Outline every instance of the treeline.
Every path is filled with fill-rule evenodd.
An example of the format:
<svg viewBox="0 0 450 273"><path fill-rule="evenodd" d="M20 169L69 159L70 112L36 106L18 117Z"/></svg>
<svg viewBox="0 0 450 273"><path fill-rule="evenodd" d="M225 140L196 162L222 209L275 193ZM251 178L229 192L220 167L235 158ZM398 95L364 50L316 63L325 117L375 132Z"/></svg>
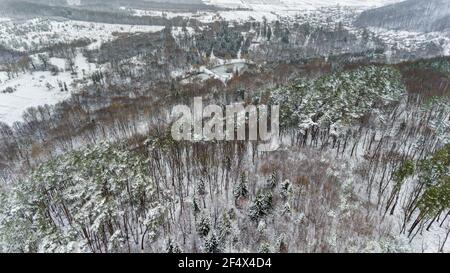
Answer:
<svg viewBox="0 0 450 273"><path fill-rule="evenodd" d="M2 243L2 252L100 252L121 252L151 249L150 243L161 231L159 227L167 215L167 208L164 204L169 197L155 191L155 183L149 175L145 161L141 156L130 153L126 150L105 144L89 148L81 152L74 152L49 162L36 169L28 181L23 181L14 188L15 196L11 198L5 195L0 196L8 205L1 208L2 219L0 236ZM63 161L67 166L61 165Z"/></svg>
<svg viewBox="0 0 450 273"><path fill-rule="evenodd" d="M51 71L53 75L59 74L59 68L50 63L50 58L54 57L66 59L72 72L74 72L74 59L79 49L85 47L91 43L92 41L88 39L79 39L71 42L62 42L30 51L26 53L9 53L15 51L4 49L7 53L5 54L14 54L14 58L7 58L0 66L0 70L6 72L8 79L17 78L20 74L35 71ZM37 53L37 60L30 57L30 55L33 55Z"/></svg>
<svg viewBox="0 0 450 273"><path fill-rule="evenodd" d="M168 25L181 26L191 21L198 25L200 23L193 19L187 19L180 17L169 19L159 16L144 16L140 17L134 16L122 11L111 11L93 10L63 6L52 6L38 3L34 3L22 1L5 1L3 4L3 14L15 17L34 17L38 16L51 17L59 17L72 20L96 22L100 23L119 24L144 25L156 25L163 26Z"/></svg>
<svg viewBox="0 0 450 273"><path fill-rule="evenodd" d="M255 151L253 144L241 143L175 143L163 134L153 134L144 144L130 146L132 152L119 146L102 143L55 159L37 168L30 177L14 186L14 194L2 196L2 222L0 229L4 251L30 252L39 251L52 252L77 251L102 252L209 252L213 253L234 251L275 252L298 252L368 251L371 241L379 241L384 250L395 251L395 243L387 238L388 232L375 235L376 219L367 221L365 210L358 206L339 209L343 198L352 205L356 205L350 189L343 187L339 177L327 173L333 161L322 161L317 151L301 149L309 157L302 159L294 155L300 151L278 152L273 156L248 153L249 149Z"/></svg>
<svg viewBox="0 0 450 273"><path fill-rule="evenodd" d="M409 70L388 65L354 67L357 63L348 63L347 58L317 59L300 62L274 64L263 69L254 68L236 76L225 84L217 80L184 84L165 79L144 84L146 78L131 82L117 81L131 75L111 70L93 74L94 84L73 95L71 99L53 106L43 106L26 110L23 122L8 126L2 123L0 131L0 162L3 180L11 181L8 172L17 172L17 161L25 169L37 170L21 188L17 188L18 195L33 197L5 201L4 213L9 217L2 229L8 240L22 242L21 247L10 251L92 251L97 252L142 251L192 251L196 252L243 251L287 252L292 251L377 251L398 251L400 246L389 238L390 231L379 210L392 209L390 197L417 204L413 197L396 194L395 171L408 160L414 162L424 160L448 143L448 102L442 97L428 104L426 82L419 83L418 92L403 84L414 75ZM255 143L175 143L167 135L167 112L174 104L191 104L193 96L202 96L212 102L227 104L234 101L267 102L276 98L287 100L283 113L296 120L285 125L281 138L290 148L270 155L257 153ZM154 208L148 204L140 211L133 200L109 191L118 183L124 183L123 177L149 178L152 195L159 202L166 191L174 199L163 203L168 205L162 218L157 217L160 229L143 233L150 226L135 219ZM100 197L115 208L101 207L82 222L72 222L71 232L67 234L67 219L77 218L85 203L54 198L64 192L80 193L76 186L67 182L77 178L68 166L81 164L102 161L104 168L93 174L87 170L82 179L87 184L99 173L97 188L83 200L92 201L91 206L98 206ZM103 179L115 171L105 168L113 161L124 167L133 155L128 150L138 153L139 162L145 161L146 167L137 173L119 172L106 185ZM34 221L9 214L13 206L21 206L19 213L39 216L44 226L32 226L27 233L16 232L18 226L27 225ZM443 221L424 218L415 225L411 238L429 224ZM125 140L125 148L114 145L103 151L101 140ZM299 115L304 110L312 111L310 127L298 128L308 119ZM420 210L415 209L405 230L412 227ZM292 81L287 87L279 88L295 76L316 78ZM162 43L174 43L172 34L165 37L162 31ZM71 152L89 144L98 144L79 153ZM39 207L26 203L34 198L41 201ZM48 176L57 186L49 191ZM447 207L442 203L440 218L445 215ZM125 210L124 215L113 214L116 208ZM169 58L174 51L170 50L159 57ZM435 66L432 62L424 67L432 72ZM421 61L404 66L424 66ZM132 227L121 223L126 216ZM15 175L16 182L28 180ZM67 202L75 205L66 212ZM346 182L348 177L354 177L353 183ZM61 153L65 153L64 157L53 160ZM74 242L81 242L78 249Z"/></svg>
<svg viewBox="0 0 450 273"><path fill-rule="evenodd" d="M133 76L134 65L130 63L129 70L119 70L125 67L122 62L111 70L95 73L91 77L93 84L88 86L76 93L72 94L70 99L52 106L45 105L25 110L23 122L18 122L10 126L2 124L2 155L9 157L0 160L11 162L19 161L28 164L34 165L35 160L40 161L52 156L54 150L69 151L75 147L90 143L94 143L100 139L119 139L125 137L131 137L137 132L145 134L147 129L166 119L166 112L175 104L190 104L192 96L210 97L212 101L229 103L233 101L245 99L251 101L251 96L260 94L260 90L270 89L283 84L302 73L315 76L330 72L329 65L324 60L316 59L304 63L279 65L263 71L255 67L233 77L226 85L218 80L210 79L203 82L195 82L183 85L175 80L168 81L163 77L158 79L158 74L144 76L140 74ZM127 77L131 77L132 82L123 82ZM154 66L158 73L166 71ZM150 65L145 69L152 69Z"/></svg>
<svg viewBox="0 0 450 273"><path fill-rule="evenodd" d="M340 22L333 26L314 26L308 23L294 23L292 26L285 22L277 21L274 23L256 23L256 37L259 45L255 50L251 52L251 59L272 62L289 60L294 61L306 58L329 56L341 56L348 53L352 54L360 54L374 59L381 58L386 48L385 44L373 34L366 30L362 30L360 36L350 31Z"/></svg>
<svg viewBox="0 0 450 273"><path fill-rule="evenodd" d="M306 140L274 153L257 153L256 143L236 142L202 143L174 142L161 123L150 131L150 135L118 144L99 143L76 152L70 152L41 165L27 178L16 184L13 194L3 196L2 209L3 220L0 229L5 251L46 251L51 252L70 251L109 252L219 252L242 251L277 252L342 252L365 251L386 252L407 251L407 247L390 238L391 230L379 214L375 200L383 203L390 198L388 192L397 188L396 183L414 172L403 161L408 158L425 158L420 164L419 172L435 173L434 167L439 171L440 179L436 186L431 186L417 203L412 199L406 198L427 215L448 211L447 192L440 189L448 185L445 177L448 173L448 148L438 150L439 142L420 119L397 130L396 138L391 138L386 134L404 113L398 108L388 110L391 124L380 128L371 128L366 124L350 127L345 136L332 145L333 134L326 135L326 128L318 134L309 134ZM417 100L411 100L402 109L412 117L421 111ZM411 148L414 140L423 135L429 139L418 149ZM352 158L364 161L354 169L347 164L340 166L336 161L351 162ZM285 132L282 137L294 139L296 132ZM361 191L369 191L369 200L361 195ZM349 175L356 175L353 182L347 180ZM435 192L444 198L433 198ZM35 225L35 219L39 219L40 225ZM431 177L418 175L427 179Z"/></svg>
<svg viewBox="0 0 450 273"><path fill-rule="evenodd" d="M6 64L7 63L15 62L16 61L22 57L24 56L24 54L20 52L15 51L7 48L2 45L0 45L0 68Z"/></svg>

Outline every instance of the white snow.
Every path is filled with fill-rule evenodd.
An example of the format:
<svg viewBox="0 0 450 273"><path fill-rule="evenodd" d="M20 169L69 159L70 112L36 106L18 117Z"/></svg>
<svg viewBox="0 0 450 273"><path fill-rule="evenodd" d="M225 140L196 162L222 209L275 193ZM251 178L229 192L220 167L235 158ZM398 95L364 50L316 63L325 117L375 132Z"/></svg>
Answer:
<svg viewBox="0 0 450 273"><path fill-rule="evenodd" d="M423 45L431 42L442 45L444 49L442 55L450 55L450 37L446 33L440 32L417 32L402 30L392 30L372 27L368 29L377 35L376 37L380 38L383 42L392 47L399 48L397 49L414 50L423 47Z"/></svg>
<svg viewBox="0 0 450 273"><path fill-rule="evenodd" d="M78 6L81 5L81 0L68 0L66 1L68 5L74 6Z"/></svg>
<svg viewBox="0 0 450 273"><path fill-rule="evenodd" d="M337 0L204 0L205 4L217 6L224 8L229 8L234 10L213 12L175 12L151 10L133 9L122 7L135 16L162 16L170 19L176 17L194 18L205 23L211 22L222 19L232 21L243 21L253 19L257 21L262 21L264 17L269 21L279 20L279 17L294 16L300 13L305 13L322 8L345 7L357 8L361 10L396 3L402 0L372 0L368 1L358 0L345 0L341 1Z"/></svg>
<svg viewBox="0 0 450 273"><path fill-rule="evenodd" d="M80 52L73 58L77 75L71 75L70 71L65 71L67 60L60 58L50 58L50 63L58 67L62 72L55 76L46 70L32 73L23 73L9 80L6 72L0 70L0 121L11 124L22 119L23 111L30 107L48 104L54 104L68 98L71 92L76 92L79 87L79 81L87 78L92 71L97 68L95 64L88 63ZM95 41L87 47L91 49L100 47L105 42L116 38L115 33L140 32L154 32L162 30L164 26L149 26L114 24L110 24L65 20L60 21L43 18L38 18L22 21L14 21L4 18L0 18L0 44L8 48L20 51L26 51L40 48L60 42L71 42L83 38ZM59 83L66 83L69 92L60 92ZM2 93L8 87L15 89L14 93ZM35 62L39 62L35 56L31 56Z"/></svg>
<svg viewBox="0 0 450 273"><path fill-rule="evenodd" d="M198 16L201 14L206 14L204 13L200 13L180 12L173 12L165 11L151 10L133 9L129 9L130 12L135 16L141 17L144 16L159 16L164 17L169 19L177 17L187 17Z"/></svg>
<svg viewBox="0 0 450 273"><path fill-rule="evenodd" d="M22 75L15 79L8 81L7 84L1 84L0 87L3 91L6 87L13 87L18 89L14 93L8 94L0 93L0 121L4 122L10 125L16 121L21 120L22 116L24 110L30 107L48 104L53 104L59 101L67 98L70 94L67 92L60 92L57 81L71 81L70 77L65 73L57 77L51 77L50 72L34 72L36 73ZM53 90L48 90L45 85L48 83L55 87Z"/></svg>
<svg viewBox="0 0 450 273"><path fill-rule="evenodd" d="M319 7L339 6L366 7L376 7L399 2L402 0L204 0L205 4L228 8L242 8L261 11L264 10L268 11L287 10L294 10L315 9Z"/></svg>
<svg viewBox="0 0 450 273"><path fill-rule="evenodd" d="M12 125L14 122L22 120L23 112L28 108L47 104L52 105L70 97L71 92L76 92L80 84L78 81L88 76L96 67L96 65L88 63L81 53L78 53L74 60L77 75L71 75L70 71L65 71L66 60L59 58L51 58L50 63L56 66L63 71L54 77L49 71L43 71L21 74L18 77L8 80L5 72L0 73L0 121ZM2 93L2 91L9 87L14 88L16 91L12 93ZM66 83L69 91L61 91L60 84Z"/></svg>
<svg viewBox="0 0 450 273"><path fill-rule="evenodd" d="M0 22L0 44L12 49L24 51L41 48L50 45L61 42L71 42L80 39L87 39L96 40L92 47L99 47L102 43L115 39L115 33L155 32L162 30L164 26L155 26L135 25L113 24L66 20L59 21L46 18L36 18L34 19L19 22L15 21L8 21Z"/></svg>

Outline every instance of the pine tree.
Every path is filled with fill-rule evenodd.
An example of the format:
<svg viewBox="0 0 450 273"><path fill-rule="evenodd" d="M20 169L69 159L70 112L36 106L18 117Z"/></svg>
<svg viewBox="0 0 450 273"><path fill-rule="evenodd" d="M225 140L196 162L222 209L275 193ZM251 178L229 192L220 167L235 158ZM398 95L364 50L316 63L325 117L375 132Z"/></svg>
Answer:
<svg viewBox="0 0 450 273"><path fill-rule="evenodd" d="M166 207L156 200L156 186L148 172L148 167L142 157L119 145L102 143L81 150L72 152L37 166L27 178L18 183L9 199L0 208L0 214L4 210L8 211L8 217L2 220L0 227L0 237L9 250L15 252L20 250L30 252L69 252L73 251L96 252L134 251L130 247L133 234L143 233L141 238L134 240L139 242L141 249L145 249L145 244L157 239L166 215ZM72 249L74 242L80 242L78 250ZM126 227L119 224L126 218L129 222ZM164 194L158 200L165 200Z"/></svg>
<svg viewBox="0 0 450 273"><path fill-rule="evenodd" d="M204 215L202 215L199 220L197 224L197 231L201 238L202 237L206 237L209 233L211 228L210 227L210 219Z"/></svg>
<svg viewBox="0 0 450 273"><path fill-rule="evenodd" d="M197 200L195 197L193 200L193 207L194 213L195 215L199 213L200 211L200 209L198 205Z"/></svg>
<svg viewBox="0 0 450 273"><path fill-rule="evenodd" d="M269 243L265 242L266 243L262 243L259 249L259 253L272 253L273 251Z"/></svg>
<svg viewBox="0 0 450 273"><path fill-rule="evenodd" d="M236 199L242 197L246 198L248 195L247 182L247 178L245 174L246 173L242 173L240 177L239 183L237 183L234 189L234 195Z"/></svg>
<svg viewBox="0 0 450 273"><path fill-rule="evenodd" d="M199 195L200 195L203 201L203 207L206 208L206 206L205 197L207 193L206 191L206 187L203 179L200 179L198 183L197 184L196 190L198 194Z"/></svg>
<svg viewBox="0 0 450 273"><path fill-rule="evenodd" d="M173 243L171 239L169 237L168 243L167 241L166 252L169 253L182 253L182 252L178 245Z"/></svg>
<svg viewBox="0 0 450 273"><path fill-rule="evenodd" d="M278 172L275 170L274 170L271 175L267 182L267 186L269 189L273 189L276 188L277 185L279 180Z"/></svg>
<svg viewBox="0 0 450 273"><path fill-rule="evenodd" d="M265 216L270 212L273 206L272 201L273 197L271 192L267 191L263 191L258 194L258 195L250 207L250 210L249 215L251 220L256 221Z"/></svg>
<svg viewBox="0 0 450 273"><path fill-rule="evenodd" d="M271 41L272 35L272 30L270 26L268 27L267 36L266 36L268 41Z"/></svg>
<svg viewBox="0 0 450 273"><path fill-rule="evenodd" d="M204 251L207 253L220 253L221 251L220 247L220 243L215 234L213 232L210 237L205 240L204 247Z"/></svg>
<svg viewBox="0 0 450 273"><path fill-rule="evenodd" d="M282 198L286 199L288 197L291 190L291 185L289 181L290 180L288 180L284 181L281 185L280 194Z"/></svg>
<svg viewBox="0 0 450 273"><path fill-rule="evenodd" d="M285 29L283 32L281 41L286 44L289 44L290 42L290 33L288 29Z"/></svg>
<svg viewBox="0 0 450 273"><path fill-rule="evenodd" d="M219 239L224 245L225 243L227 238L231 233L231 222L227 213L223 213L219 224Z"/></svg>

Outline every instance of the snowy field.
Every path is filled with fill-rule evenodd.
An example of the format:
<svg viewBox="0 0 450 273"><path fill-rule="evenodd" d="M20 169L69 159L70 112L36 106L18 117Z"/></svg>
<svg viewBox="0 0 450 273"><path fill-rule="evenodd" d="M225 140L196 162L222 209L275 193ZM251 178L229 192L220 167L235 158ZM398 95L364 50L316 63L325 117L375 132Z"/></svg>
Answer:
<svg viewBox="0 0 450 273"><path fill-rule="evenodd" d="M135 32L154 32L159 31L164 28L161 26L152 26L130 25L97 23L80 21L64 20L59 21L42 18L36 18L34 19L19 22L15 21L0 21L0 44L8 48L21 51L26 51L38 49L47 46L62 42L70 42L81 39L89 39L96 42L91 45L91 47L98 47L103 43L114 39L114 33Z"/></svg>
<svg viewBox="0 0 450 273"><path fill-rule="evenodd" d="M23 112L28 108L48 104L54 104L68 98L71 92L75 92L80 88L81 82L86 81L89 75L98 68L96 64L88 63L81 53L74 58L76 74L72 74L67 68L65 59L57 58L51 58L50 63L58 67L61 72L53 76L50 71L45 71L21 73L16 77L10 79L5 71L0 71L0 121L11 124L22 119ZM88 39L93 42L87 48L92 49L100 47L103 43L115 39L115 33L155 32L162 30L164 26L149 26L97 23L66 20L57 21L44 18L38 18L22 21L15 21L0 17L0 44L7 48L23 52L35 50L62 42L68 43L80 39ZM34 63L39 63L37 56L31 56ZM9 89L15 90L11 93L2 92ZM60 84L64 90L64 82L68 89L61 91Z"/></svg>
<svg viewBox="0 0 450 273"><path fill-rule="evenodd" d="M7 84L0 84L0 88L12 87L18 90L10 94L6 93L0 93L0 121L10 125L22 119L22 115L24 110L30 107L48 104L54 104L69 97L69 92L62 92L56 87L50 90L46 87L47 83L57 87L57 81L71 81L71 77L65 73L61 73L61 75L57 77L51 77L50 72L36 72L32 74L25 74L7 82Z"/></svg>
<svg viewBox="0 0 450 273"><path fill-rule="evenodd" d="M78 53L74 60L74 66L76 74L72 74L66 67L66 60L59 58L51 58L50 63L58 67L60 71L57 75L53 75L48 71L30 72L19 74L19 76L9 80L5 72L0 72L0 121L12 125L14 122L22 120L23 112L28 108L47 104L52 105L70 97L71 92L76 92L80 86L82 81L86 81L90 73L98 68L96 64L88 63L81 53ZM16 91L10 93L3 93L7 88L11 88Z"/></svg>

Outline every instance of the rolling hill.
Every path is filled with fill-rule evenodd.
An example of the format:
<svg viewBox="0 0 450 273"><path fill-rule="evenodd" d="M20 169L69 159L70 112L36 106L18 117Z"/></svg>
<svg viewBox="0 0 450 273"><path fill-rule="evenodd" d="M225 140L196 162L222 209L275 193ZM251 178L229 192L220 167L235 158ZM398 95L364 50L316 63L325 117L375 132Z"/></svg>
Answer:
<svg viewBox="0 0 450 273"><path fill-rule="evenodd" d="M407 1L398 3L370 10L363 12L357 20L356 24L361 27L380 27L390 29L399 29L413 31L424 31L428 32L433 31L444 31L450 29L450 0L409 0Z"/></svg>

